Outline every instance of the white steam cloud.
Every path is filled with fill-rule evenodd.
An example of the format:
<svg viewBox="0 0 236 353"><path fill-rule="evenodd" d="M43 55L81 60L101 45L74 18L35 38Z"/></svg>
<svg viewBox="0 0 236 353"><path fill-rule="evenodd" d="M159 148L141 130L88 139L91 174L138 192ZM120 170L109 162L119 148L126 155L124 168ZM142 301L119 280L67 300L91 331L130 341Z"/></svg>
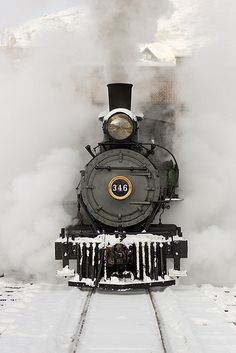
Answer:
<svg viewBox="0 0 236 353"><path fill-rule="evenodd" d="M155 35L157 31L157 19L162 15L170 10L170 2L163 0L155 1L157 0L128 0L116 0L112 1L106 0L94 0L90 6L92 15L96 26L98 30L96 39L100 44L102 49L105 54L105 68L108 81L114 81L119 80L123 81L127 79L133 81L135 74L133 71L135 69L134 65L139 59L139 44L149 42L155 39ZM138 70L136 66L136 75Z"/></svg>
<svg viewBox="0 0 236 353"><path fill-rule="evenodd" d="M17 271L26 275L41 275L53 273L54 267L54 241L57 237L61 226L71 223L71 217L63 210L62 203L76 185L79 178L79 171L90 157L84 158L82 151L84 145L90 143L94 145L101 139L99 135L100 127L96 117L106 98L106 89L105 84L112 80L129 80L133 83L140 82L140 91L151 92L142 85L142 75L136 67L140 41L151 41L156 31L157 19L166 8L167 1L136 1L84 1L83 16L78 18L78 30L67 32L63 29L45 26L45 30L34 36L32 46L21 52L17 60L13 59L10 51L0 52L0 92L1 102L0 106L1 122L0 139L1 143L0 156L2 170L0 182L0 271Z"/></svg>
<svg viewBox="0 0 236 353"><path fill-rule="evenodd" d="M34 170L27 174L22 175L16 178L13 183L11 192L5 195L4 204L2 203L0 228L1 240L0 254L2 271L20 270L22 274L35 274L42 275L47 269L47 276L51 275L54 263L52 250L53 240L63 224L67 224L71 221L70 217L65 211L62 205L63 200L71 190L71 186L75 183L78 177L79 161L78 154L70 149L60 149L51 152L43 161L39 162Z"/></svg>
<svg viewBox="0 0 236 353"><path fill-rule="evenodd" d="M181 182L184 202L176 207L175 214L177 224L184 221L184 232L189 240L189 259L187 263L189 271L189 280L197 283L208 282L220 285L230 285L235 283L236 273L236 200L235 196L236 170L235 156L236 144L236 121L235 117L236 107L235 91L236 67L235 24L236 8L233 0L212 2L206 0L201 8L201 18L208 41L207 45L203 48L184 64L179 75L181 97L186 107L186 111L178 122L178 134L176 138L176 146L181 169Z"/></svg>
<svg viewBox="0 0 236 353"><path fill-rule="evenodd" d="M89 1L90 7L90 12L93 22L93 26L98 30L95 34L95 38L97 46L104 56L103 59L105 82L129 82L133 83L135 88L134 93L133 106L140 108L149 99L153 90L158 90L158 81L156 75L153 78L153 71L145 69L138 63L140 59L140 44L156 41L155 37L158 26L158 19L162 16L169 16L172 11L171 1L167 0L127 0L93 0Z"/></svg>
<svg viewBox="0 0 236 353"><path fill-rule="evenodd" d="M35 41L34 46L24 51L15 61L10 52L0 52L0 66L1 78L0 87L1 105L0 156L1 160L0 205L0 272L12 270L36 275L49 274L52 268L47 265L54 263L54 241L58 236L61 227L71 223L71 218L63 211L62 203L68 194L74 190L79 180L79 171L88 159L87 152L83 152L83 146L88 143L95 144L100 136L94 137L95 131L99 131L100 124L97 118L97 109L94 108L90 86L93 82L93 68L81 67L79 50L83 50L83 44L78 45L78 36L59 30L52 30L41 34Z"/></svg>

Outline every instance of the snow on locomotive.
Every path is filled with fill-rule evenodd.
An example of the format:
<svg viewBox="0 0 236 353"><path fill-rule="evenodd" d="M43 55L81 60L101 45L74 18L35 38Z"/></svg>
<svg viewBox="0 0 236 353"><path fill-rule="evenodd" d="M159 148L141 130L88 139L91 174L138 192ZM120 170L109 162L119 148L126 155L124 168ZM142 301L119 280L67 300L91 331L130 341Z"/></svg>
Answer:
<svg viewBox="0 0 236 353"><path fill-rule="evenodd" d="M132 85L125 83L114 83L108 84L109 106L109 113L99 118L103 125L104 138L93 151L90 146L85 146L92 158L81 172L81 180L77 189L78 203L78 212L76 224L61 229L60 237L55 243L55 260L62 260L63 270L58 271L58 275L70 276L69 285L81 287L93 287L117 289L125 289L171 285L175 283L175 278L185 274L180 268L180 258L187 258L187 241L182 238L181 228L173 224L162 224L161 219L162 212L170 207L170 202L179 199L176 190L178 185L179 171L177 162L174 156L167 148L149 141L140 142L138 134L142 119L131 111L131 99ZM76 260L76 269L70 269L70 260ZM159 213L159 222L154 222Z"/></svg>

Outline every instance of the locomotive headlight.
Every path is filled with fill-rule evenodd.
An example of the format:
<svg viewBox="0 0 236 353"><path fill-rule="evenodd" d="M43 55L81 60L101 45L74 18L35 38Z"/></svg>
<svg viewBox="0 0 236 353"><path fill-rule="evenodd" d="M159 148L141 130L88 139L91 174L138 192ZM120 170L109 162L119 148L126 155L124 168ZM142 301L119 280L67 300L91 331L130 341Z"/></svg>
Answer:
<svg viewBox="0 0 236 353"><path fill-rule="evenodd" d="M118 140L124 140L130 137L132 134L134 130L134 125L132 120L127 114L123 113L117 113L110 117L107 123L107 131L108 133L113 139Z"/></svg>

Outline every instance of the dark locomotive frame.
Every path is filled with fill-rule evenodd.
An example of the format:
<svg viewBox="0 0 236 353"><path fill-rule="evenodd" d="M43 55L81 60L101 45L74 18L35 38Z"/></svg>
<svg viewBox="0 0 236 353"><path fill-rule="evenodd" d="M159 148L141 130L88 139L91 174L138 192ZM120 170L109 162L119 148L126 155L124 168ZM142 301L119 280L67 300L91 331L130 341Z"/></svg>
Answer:
<svg viewBox="0 0 236 353"><path fill-rule="evenodd" d="M142 118L135 116L131 110L131 84L108 84L109 102L109 113L101 119L103 123L104 139L92 152L91 146L85 146L92 158L81 173L81 182L77 189L78 205L77 224L62 228L60 237L55 243L55 258L62 261L63 270L57 274L73 277L69 280L69 285L83 287L94 287L118 289L125 289L156 286L167 286L175 283L175 278L186 274L180 268L180 258L187 258L187 241L182 238L181 228L173 224L162 224L161 217L164 211L170 207L171 201L179 200L177 191L179 176L179 170L177 162L173 154L165 147L155 143L139 142L139 124ZM76 260L76 271L69 270L70 260ZM173 268L168 268L168 259L173 259ZM156 216L159 215L159 222L155 223Z"/></svg>

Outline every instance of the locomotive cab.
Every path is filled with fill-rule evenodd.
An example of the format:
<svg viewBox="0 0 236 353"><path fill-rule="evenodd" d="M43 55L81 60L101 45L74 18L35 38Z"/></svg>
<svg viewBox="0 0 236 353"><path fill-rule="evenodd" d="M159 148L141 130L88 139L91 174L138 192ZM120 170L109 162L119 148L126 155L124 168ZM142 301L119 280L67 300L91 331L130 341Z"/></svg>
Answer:
<svg viewBox="0 0 236 353"><path fill-rule="evenodd" d="M175 225L162 223L161 216L165 209L169 209L171 200L177 199L176 190L178 186L179 171L177 162L173 154L166 148L154 143L139 141L139 125L142 118L135 115L131 109L131 99L132 85L121 83L108 84L109 112L100 118L104 134L104 138L92 152L91 146L85 147L93 157L81 172L81 180L78 189L78 215L76 224L62 229L60 238L55 242L55 254L57 260L62 260L63 270L58 272L59 275L73 275L68 284L81 287L86 286L119 289L127 289L141 287L170 285L175 283L173 276L185 275L185 272L180 270L180 259L187 256L187 243L182 237L181 229ZM69 270L69 260L77 260L77 266L76 270ZM153 159L155 152L160 149L164 151L163 158ZM172 267L168 268L168 259L172 259ZM159 223L154 222L159 214Z"/></svg>

